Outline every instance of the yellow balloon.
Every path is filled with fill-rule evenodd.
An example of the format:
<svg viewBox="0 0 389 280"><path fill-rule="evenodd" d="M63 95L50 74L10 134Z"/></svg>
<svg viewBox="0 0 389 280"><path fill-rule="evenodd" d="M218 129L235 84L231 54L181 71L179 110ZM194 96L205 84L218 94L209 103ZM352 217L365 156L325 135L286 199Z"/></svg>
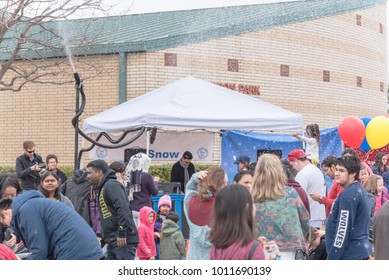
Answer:
<svg viewBox="0 0 389 280"><path fill-rule="evenodd" d="M368 124L366 128L366 139L371 149L378 149L385 146L389 143L389 118L388 118L384 116L379 116L372 119L371 120Z"/></svg>

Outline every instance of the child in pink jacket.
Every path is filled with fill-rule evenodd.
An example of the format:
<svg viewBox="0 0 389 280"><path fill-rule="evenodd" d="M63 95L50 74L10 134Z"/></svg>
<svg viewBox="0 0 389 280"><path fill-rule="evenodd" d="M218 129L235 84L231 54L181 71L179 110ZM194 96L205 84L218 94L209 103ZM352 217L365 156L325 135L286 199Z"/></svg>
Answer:
<svg viewBox="0 0 389 280"><path fill-rule="evenodd" d="M156 255L156 247L154 238L159 236L158 232L154 233L154 226L156 218L156 214L153 209L147 206L145 206L140 209L139 216L140 223L138 229L139 238L139 242L136 253L140 260L154 260Z"/></svg>

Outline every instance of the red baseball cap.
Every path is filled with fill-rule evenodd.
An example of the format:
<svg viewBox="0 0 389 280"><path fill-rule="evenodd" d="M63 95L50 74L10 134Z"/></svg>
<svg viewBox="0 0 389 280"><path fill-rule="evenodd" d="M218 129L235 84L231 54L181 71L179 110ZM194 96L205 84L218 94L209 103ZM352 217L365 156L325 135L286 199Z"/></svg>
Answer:
<svg viewBox="0 0 389 280"><path fill-rule="evenodd" d="M291 151L288 155L288 160L289 162L293 161L297 159L301 159L305 158L310 155L309 154L305 154L303 150L299 149L295 149Z"/></svg>

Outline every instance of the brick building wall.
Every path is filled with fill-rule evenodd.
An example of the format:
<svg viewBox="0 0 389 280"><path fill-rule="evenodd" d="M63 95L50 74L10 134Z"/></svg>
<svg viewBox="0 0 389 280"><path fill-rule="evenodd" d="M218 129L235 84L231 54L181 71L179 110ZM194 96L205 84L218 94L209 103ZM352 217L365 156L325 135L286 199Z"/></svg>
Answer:
<svg viewBox="0 0 389 280"><path fill-rule="evenodd" d="M321 129L337 126L342 118L349 115L373 117L386 114L386 20L385 5L380 5L373 8L315 20L262 30L154 52L132 53L127 54L127 98L130 99L189 75L199 78L239 89L258 89L260 99L303 115L305 124L318 123ZM74 130L71 124L75 105L74 83L60 86L28 86L18 93L4 93L0 94L1 109L0 138L4 151L0 161L0 165L14 165L15 159L22 151L22 142L28 138L37 143L37 152L44 156L49 153L56 153L62 165L72 165L74 149ZM117 55L98 56L101 67L97 77L84 80L84 86L87 97L87 104L84 117L88 117L118 104L118 75L119 63ZM216 143L215 154L219 159L219 137L215 136ZM71 75L71 69L63 69ZM80 70L81 77L87 76Z"/></svg>
<svg viewBox="0 0 389 280"><path fill-rule="evenodd" d="M370 9L294 24L228 37L221 39L144 54L145 63L139 70L144 72L147 82L144 88L147 91L157 88L180 78L190 75L221 84L234 84L237 90L239 85L251 85L260 87L260 98L266 101L303 115L305 124L318 123L322 129L337 126L343 117L350 115L375 117L386 113L386 51L385 6L381 5ZM164 66L166 54L176 54L176 66ZM228 60L236 60L238 64L236 71L228 71ZM288 69L286 77L281 74L283 68ZM361 22L361 26L357 24L357 17ZM129 92L129 98L134 96Z"/></svg>
<svg viewBox="0 0 389 280"><path fill-rule="evenodd" d="M73 82L62 85L53 85L29 84L20 92L1 92L0 97L0 141L2 148L2 154L0 158L0 166L14 166L16 157L23 153L22 143L26 140L35 141L37 153L45 159L46 154L53 153L57 155L61 166L73 166L74 158L74 137L75 133L71 121L75 113L75 87ZM118 82L118 59L117 55L99 56L99 63L105 67L94 73L85 74L84 69L77 69L84 81L84 87L87 98L85 113L82 117L86 118L117 104ZM69 75L66 79L73 80L71 67L62 70ZM75 60L76 67L82 62ZM79 142L81 147L81 136Z"/></svg>

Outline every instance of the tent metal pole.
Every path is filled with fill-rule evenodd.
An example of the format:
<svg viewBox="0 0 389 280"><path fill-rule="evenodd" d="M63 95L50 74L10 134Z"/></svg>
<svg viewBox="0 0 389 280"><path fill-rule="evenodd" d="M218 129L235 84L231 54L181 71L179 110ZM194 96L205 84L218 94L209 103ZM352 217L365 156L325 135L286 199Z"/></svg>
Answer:
<svg viewBox="0 0 389 280"><path fill-rule="evenodd" d="M220 167L224 166L222 164L222 140L223 132L221 129L219 132L219 139L220 137L219 146L219 165Z"/></svg>
<svg viewBox="0 0 389 280"><path fill-rule="evenodd" d="M79 160L80 164L79 162L80 165L79 168L82 169L85 167L85 157L83 153L81 157ZM84 149L85 147L85 145L86 141L84 137L82 137L82 143L81 148Z"/></svg>
<svg viewBox="0 0 389 280"><path fill-rule="evenodd" d="M150 130L147 129L146 132L146 155L149 155L150 137Z"/></svg>

